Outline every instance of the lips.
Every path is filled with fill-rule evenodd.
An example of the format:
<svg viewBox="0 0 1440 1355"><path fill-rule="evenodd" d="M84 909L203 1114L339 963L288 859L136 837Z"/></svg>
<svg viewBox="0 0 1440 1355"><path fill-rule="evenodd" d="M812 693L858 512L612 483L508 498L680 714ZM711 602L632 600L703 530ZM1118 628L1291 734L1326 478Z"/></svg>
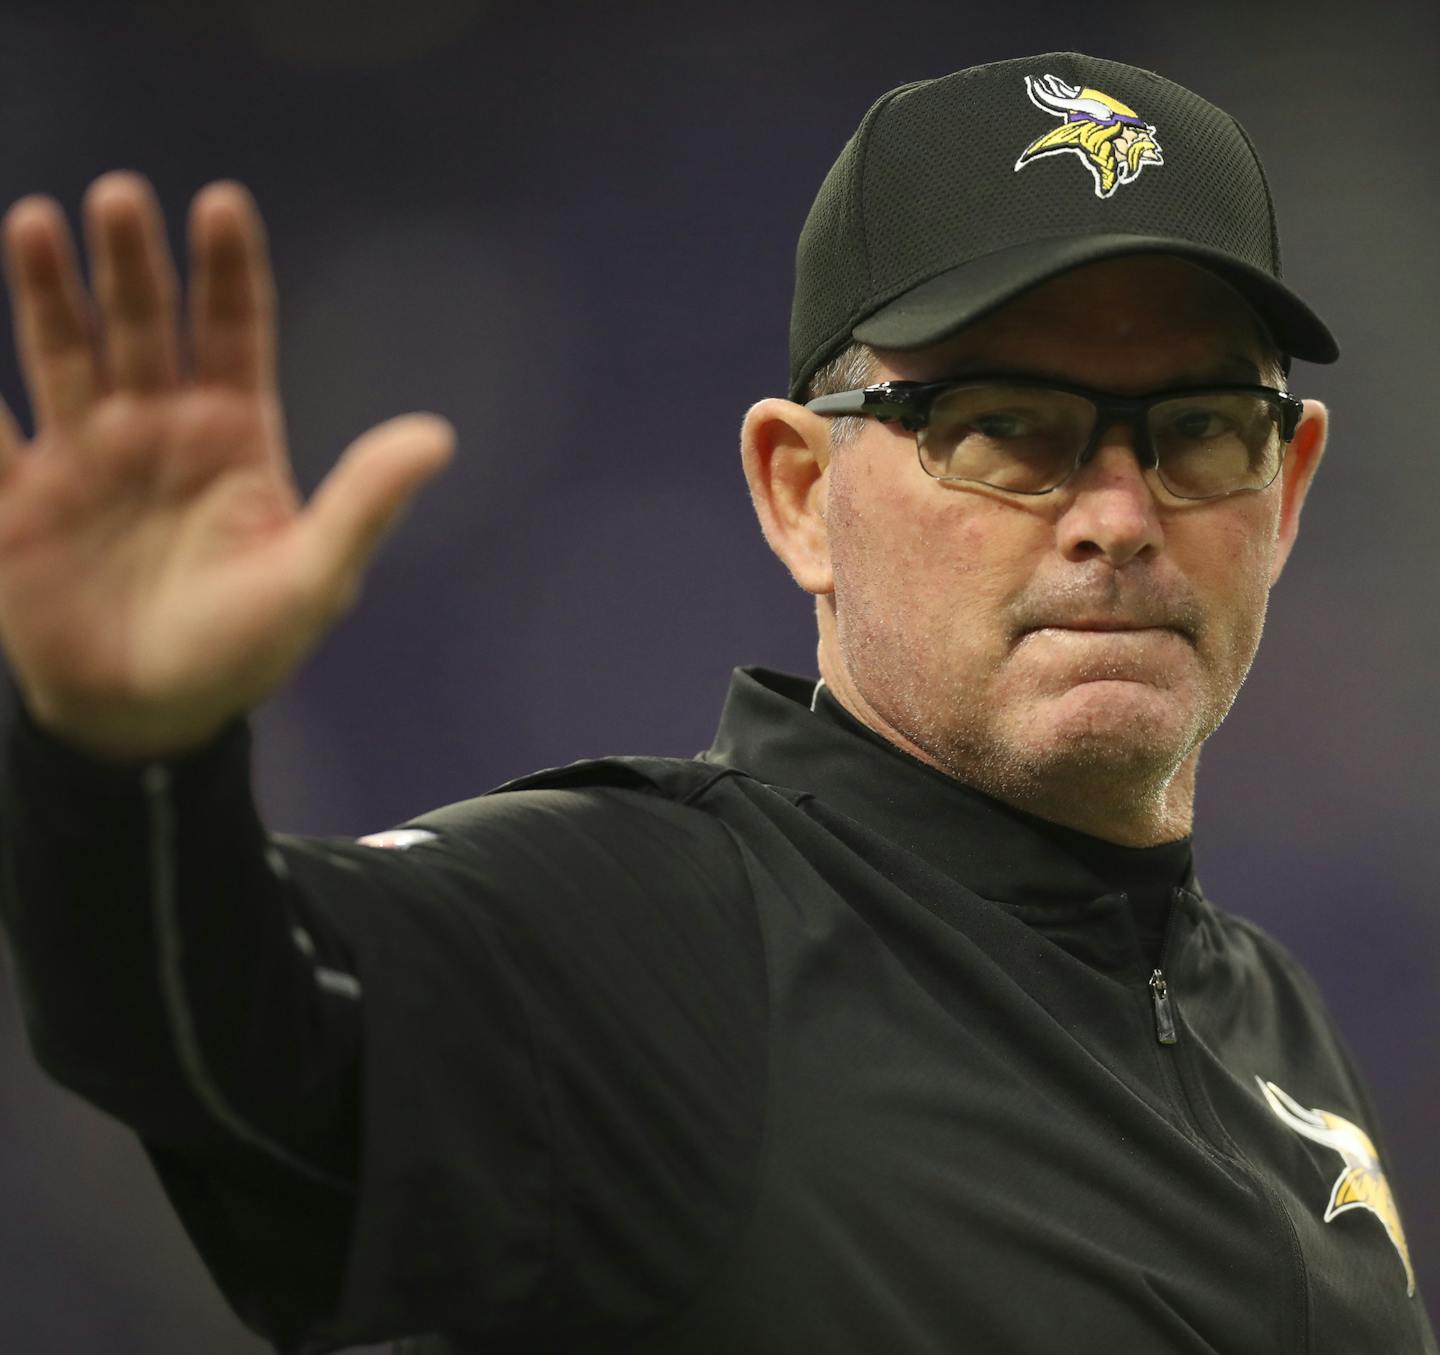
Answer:
<svg viewBox="0 0 1440 1355"><path fill-rule="evenodd" d="M1041 630L1102 634L1124 632L1167 631L1179 635L1194 647L1205 630L1206 614L1190 587L1182 579L1152 573L1123 576L1109 569L1098 571L1082 566L1057 578L1035 578L1012 599L1008 617L1013 644Z"/></svg>
<svg viewBox="0 0 1440 1355"><path fill-rule="evenodd" d="M1172 632L1188 642L1193 642L1190 632L1182 626L1173 623L1130 620L1119 620L1111 618L1084 618L1079 619L1053 620L1027 625L1021 633L1020 638L1042 631L1067 631L1079 633L1140 633L1150 631Z"/></svg>
<svg viewBox="0 0 1440 1355"><path fill-rule="evenodd" d="M1170 627L1160 626L1147 623L1106 620L1078 620L1080 621L1048 622L1031 629L1053 629L1087 631L1127 631L1151 629L1171 629Z"/></svg>

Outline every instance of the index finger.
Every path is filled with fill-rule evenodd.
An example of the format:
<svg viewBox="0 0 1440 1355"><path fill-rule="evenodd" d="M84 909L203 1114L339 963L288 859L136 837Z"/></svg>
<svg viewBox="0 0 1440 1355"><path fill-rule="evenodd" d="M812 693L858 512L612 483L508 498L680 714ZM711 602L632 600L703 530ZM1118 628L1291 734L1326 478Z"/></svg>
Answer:
<svg viewBox="0 0 1440 1355"><path fill-rule="evenodd" d="M253 198L240 183L225 181L209 185L194 198L189 219L191 281L189 301L193 374L196 382L225 384L246 390L267 391L275 387L275 298L263 224Z"/></svg>

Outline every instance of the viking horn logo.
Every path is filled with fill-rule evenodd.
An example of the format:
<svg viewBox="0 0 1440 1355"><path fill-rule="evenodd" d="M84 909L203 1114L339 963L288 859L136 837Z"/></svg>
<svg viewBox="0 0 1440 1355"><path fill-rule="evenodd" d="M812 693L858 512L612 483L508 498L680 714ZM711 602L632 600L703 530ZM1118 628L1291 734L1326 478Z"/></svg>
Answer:
<svg viewBox="0 0 1440 1355"><path fill-rule="evenodd" d="M1304 1108L1275 1084L1256 1078L1262 1093L1275 1115L1295 1132L1340 1154L1345 1167L1334 1183L1323 1221L1327 1222L1351 1209L1367 1209L1379 1219L1402 1260L1407 1279L1407 1295L1415 1296L1415 1276L1399 1214L1372 1140L1359 1126L1326 1110Z"/></svg>
<svg viewBox="0 0 1440 1355"><path fill-rule="evenodd" d="M1025 77L1026 92L1038 108L1063 119L1061 125L1041 135L1022 152L1013 169L1017 172L1038 158L1069 152L1081 158L1093 174L1096 196L1109 199L1119 185L1131 183L1147 164L1164 164L1154 125L1146 123L1134 110L1098 90L1068 85L1050 73L1041 78Z"/></svg>

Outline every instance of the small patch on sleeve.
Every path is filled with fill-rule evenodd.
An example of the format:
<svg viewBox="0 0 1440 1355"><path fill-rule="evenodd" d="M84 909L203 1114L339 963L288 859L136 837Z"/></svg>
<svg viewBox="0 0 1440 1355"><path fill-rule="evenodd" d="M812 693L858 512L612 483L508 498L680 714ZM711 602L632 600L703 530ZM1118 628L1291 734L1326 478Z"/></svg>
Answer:
<svg viewBox="0 0 1440 1355"><path fill-rule="evenodd" d="M362 845L388 849L405 850L420 843L436 840L439 835L428 830L413 829L394 829L359 837L356 841Z"/></svg>

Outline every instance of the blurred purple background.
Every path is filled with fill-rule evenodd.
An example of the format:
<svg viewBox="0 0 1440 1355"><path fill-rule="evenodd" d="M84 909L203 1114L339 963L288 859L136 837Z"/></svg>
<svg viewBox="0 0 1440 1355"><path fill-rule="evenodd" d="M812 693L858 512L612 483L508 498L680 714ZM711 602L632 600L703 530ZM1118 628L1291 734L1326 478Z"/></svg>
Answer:
<svg viewBox="0 0 1440 1355"><path fill-rule="evenodd" d="M306 6L283 0L5 7L0 19L3 201L45 190L73 213L90 178L118 166L150 175L178 232L188 198L211 178L248 183L266 215L281 294L282 371L294 457L308 491L350 439L381 418L416 407L444 411L460 429L460 455L384 549L360 608L258 720L260 796L271 827L318 834L369 832L539 767L617 751L688 755L708 744L731 666L748 661L813 672L812 607L765 549L742 486L735 432L749 402L784 390L793 242L820 178L872 99L897 83L1033 51L1075 48L1157 69L1237 114L1260 145L1280 209L1288 277L1332 325L1346 353L1338 369L1297 367L1293 387L1331 403L1335 433L1253 677L1203 762L1197 856L1210 895L1272 929L1314 972L1378 1095L1416 1270L1440 1314L1440 917L1434 852L1440 640L1434 553L1440 471L1433 415L1440 294L1440 176L1434 151L1440 12L1431 0L1391 3L1371 22L1349 5L918 4L545 5L427 0ZM0 1346L19 1355L240 1355L261 1349L220 1303L126 1132L45 1081L29 1062L8 993L0 1011ZM7 348L0 390L23 411L22 388Z"/></svg>

